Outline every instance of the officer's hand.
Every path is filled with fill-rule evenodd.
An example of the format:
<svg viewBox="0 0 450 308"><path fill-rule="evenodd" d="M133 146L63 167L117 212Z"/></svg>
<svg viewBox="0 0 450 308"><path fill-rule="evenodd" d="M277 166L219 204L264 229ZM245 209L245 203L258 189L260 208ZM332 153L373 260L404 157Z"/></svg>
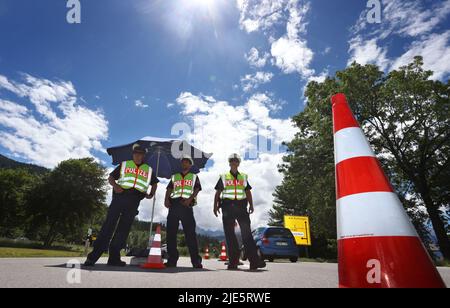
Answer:
<svg viewBox="0 0 450 308"><path fill-rule="evenodd" d="M219 213L220 215L220 209L216 204L214 207L214 214L217 218Z"/></svg>
<svg viewBox="0 0 450 308"><path fill-rule="evenodd" d="M188 207L193 203L194 199L195 198L191 197L187 199L183 199L182 202L182 204L187 207Z"/></svg>
<svg viewBox="0 0 450 308"><path fill-rule="evenodd" d="M117 185L116 184L113 188L116 193L120 194L124 192L124 190L121 186Z"/></svg>
<svg viewBox="0 0 450 308"><path fill-rule="evenodd" d="M171 203L170 200L166 199L164 204L166 208L170 208L171 207Z"/></svg>
<svg viewBox="0 0 450 308"><path fill-rule="evenodd" d="M253 214L254 212L254 206L252 205L250 205L249 210L249 214Z"/></svg>

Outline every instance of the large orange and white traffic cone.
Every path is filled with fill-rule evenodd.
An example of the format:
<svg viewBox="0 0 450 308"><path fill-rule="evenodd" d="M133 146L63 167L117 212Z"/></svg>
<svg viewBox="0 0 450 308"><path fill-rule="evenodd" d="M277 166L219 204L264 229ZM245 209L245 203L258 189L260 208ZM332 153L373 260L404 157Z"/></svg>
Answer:
<svg viewBox="0 0 450 308"><path fill-rule="evenodd" d="M337 94L332 97L336 175L339 277L339 287L364 288L399 288L446 287L420 239L400 201L391 186L350 108L344 94Z"/></svg>
<svg viewBox="0 0 450 308"><path fill-rule="evenodd" d="M158 225L152 243L147 261L148 262L142 265L141 264L141 268L148 269L163 269L166 267L165 266L162 259L161 242L161 229L160 225Z"/></svg>
<svg viewBox="0 0 450 308"><path fill-rule="evenodd" d="M225 242L222 242L221 244L222 248L221 249L221 253L219 259L221 261L227 261L228 259L226 248Z"/></svg>
<svg viewBox="0 0 450 308"><path fill-rule="evenodd" d="M210 259L209 251L209 247L206 247L204 257L205 261L206 260Z"/></svg>

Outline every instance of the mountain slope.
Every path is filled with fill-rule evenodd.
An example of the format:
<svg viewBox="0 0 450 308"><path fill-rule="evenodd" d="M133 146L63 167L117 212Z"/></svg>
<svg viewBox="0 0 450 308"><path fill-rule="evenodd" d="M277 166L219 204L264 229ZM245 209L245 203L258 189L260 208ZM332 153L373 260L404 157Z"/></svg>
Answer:
<svg viewBox="0 0 450 308"><path fill-rule="evenodd" d="M4 168L13 169L22 168L30 171L31 172L38 173L40 174L48 172L49 170L43 167L31 164L22 163L9 158L5 156L0 154L0 168Z"/></svg>

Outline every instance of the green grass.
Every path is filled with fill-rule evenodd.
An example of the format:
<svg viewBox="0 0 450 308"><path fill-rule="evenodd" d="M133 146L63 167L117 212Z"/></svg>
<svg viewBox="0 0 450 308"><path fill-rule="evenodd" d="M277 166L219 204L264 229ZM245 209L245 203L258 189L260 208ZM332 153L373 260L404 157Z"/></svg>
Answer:
<svg viewBox="0 0 450 308"><path fill-rule="evenodd" d="M57 243L53 246L49 248L44 248L41 242L22 240L18 241L12 239L0 238L0 258L16 258L39 257L82 257L84 254L84 247L79 245L73 245Z"/></svg>
<svg viewBox="0 0 450 308"><path fill-rule="evenodd" d="M85 247L80 245L76 245L64 243L55 243L52 247L48 248L43 247L42 242L32 241L14 240L12 239L0 238L0 258L31 258L35 257L38 258L67 257L85 257ZM101 257L108 257L107 252ZM125 252L123 251L120 253L125 257ZM90 247L88 252L92 252L92 247Z"/></svg>
<svg viewBox="0 0 450 308"><path fill-rule="evenodd" d="M34 257L39 258L67 257L82 257L84 253L77 251L51 250L43 249L20 248L9 247L0 247L0 258L30 258Z"/></svg>
<svg viewBox="0 0 450 308"><path fill-rule="evenodd" d="M62 250L65 251L73 251L71 250L78 251L85 248L82 247L84 246L77 245L73 245L65 243L55 243L49 248L43 247L43 246L42 242L37 241L23 240L17 240L4 238L0 238L0 247L7 247L37 249Z"/></svg>

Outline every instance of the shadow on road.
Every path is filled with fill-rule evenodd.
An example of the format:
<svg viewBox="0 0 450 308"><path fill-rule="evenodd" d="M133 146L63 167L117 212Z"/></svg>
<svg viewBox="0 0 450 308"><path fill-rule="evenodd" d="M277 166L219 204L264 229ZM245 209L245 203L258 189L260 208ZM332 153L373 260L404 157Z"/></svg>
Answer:
<svg viewBox="0 0 450 308"><path fill-rule="evenodd" d="M190 267L186 267L168 268L160 270L156 269L143 269L138 266L133 266L119 267L109 266L105 264L99 264L94 267L89 267L81 266L81 270L91 272L127 272L156 273L160 273L173 274L178 273L201 272L209 272L214 271L207 269L195 269ZM68 269L67 264L61 264L59 265L49 265L44 267L51 268L61 268Z"/></svg>
<svg viewBox="0 0 450 308"><path fill-rule="evenodd" d="M233 272L242 272L251 273L255 273L255 274L268 272L268 270L266 269L259 269L255 271L254 270L246 269L232 270L232 271L225 269L220 269L215 271Z"/></svg>

